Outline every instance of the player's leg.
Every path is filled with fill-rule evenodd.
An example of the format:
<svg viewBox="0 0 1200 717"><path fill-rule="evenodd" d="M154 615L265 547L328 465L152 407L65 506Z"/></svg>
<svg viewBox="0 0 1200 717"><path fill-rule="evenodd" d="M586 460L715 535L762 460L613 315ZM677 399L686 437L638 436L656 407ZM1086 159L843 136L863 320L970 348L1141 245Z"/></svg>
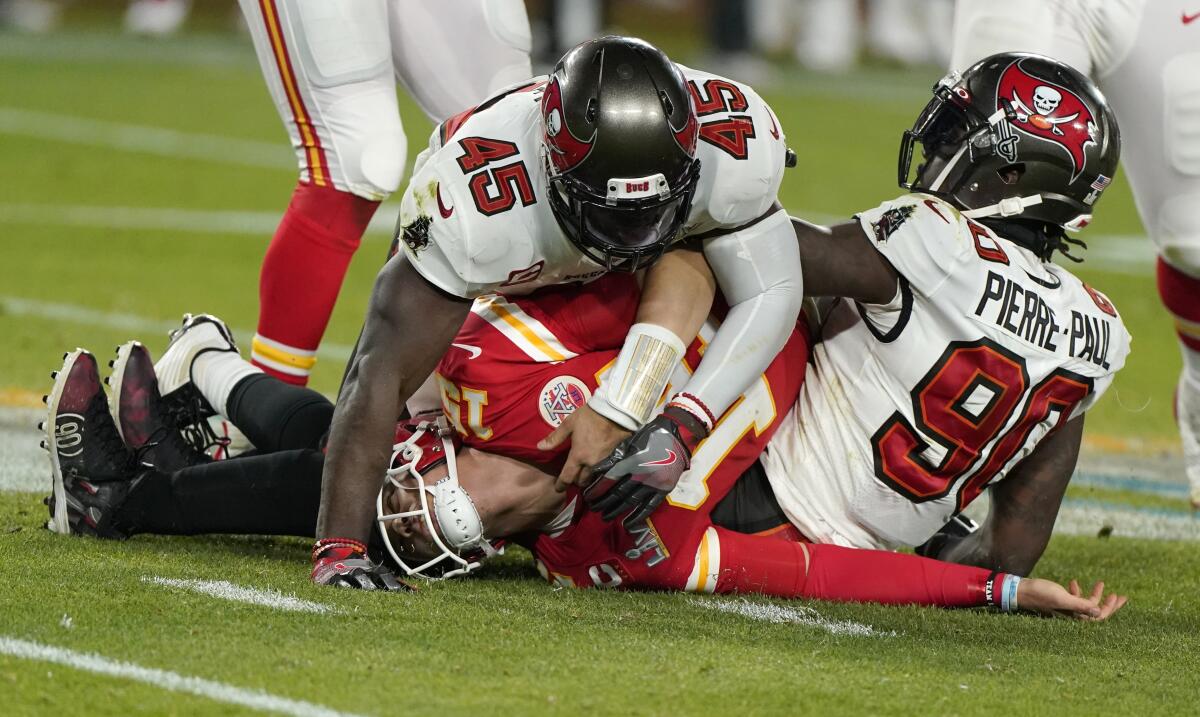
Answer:
<svg viewBox="0 0 1200 717"><path fill-rule="evenodd" d="M533 76L530 61L531 38L528 18L522 0L457 0L453 2L427 2L423 0L389 0L388 24L397 77L430 118L439 121L479 103L497 90Z"/></svg>
<svg viewBox="0 0 1200 717"><path fill-rule="evenodd" d="M386 0L239 0L268 86L299 159L300 178L289 205L267 251L260 278L260 319L252 348L254 363L283 380L302 385L306 382L349 262L379 202L399 187L406 160L406 143L399 117L388 37Z"/></svg>
<svg viewBox="0 0 1200 717"><path fill-rule="evenodd" d="M1200 119L1200 26L1184 25L1177 7L1161 3L1147 3L1129 52L1098 72L1101 87L1116 110L1122 133L1122 168L1127 172L1142 221L1159 252L1157 277L1161 300L1174 319L1184 366L1175 399L1193 501L1200 505L1200 220L1195 213L1200 201L1200 141L1191 130Z"/></svg>
<svg viewBox="0 0 1200 717"><path fill-rule="evenodd" d="M210 412L224 416L245 435L259 452L270 452L318 447L331 421L333 406L324 396L312 390L287 383L269 375L242 358L225 324L211 315L186 316L183 326L173 334L171 344L153 367L161 391L169 403L201 404Z"/></svg>
<svg viewBox="0 0 1200 717"><path fill-rule="evenodd" d="M1010 51L1034 52L1058 59L1085 73L1091 73L1092 57L1085 33L1080 26L1077 0L1006 0L1000 3L993 0L955 0L951 69L961 71L983 58L996 53Z"/></svg>
<svg viewBox="0 0 1200 717"><path fill-rule="evenodd" d="M239 458L186 468L172 473L148 472L135 478L123 499L110 507L112 524L126 535L145 533L180 535L216 534L252 534L314 537L319 506L323 453L317 450L303 449Z"/></svg>
<svg viewBox="0 0 1200 717"><path fill-rule="evenodd" d="M312 536L319 505L323 454L318 450L304 449L194 465L171 471L149 468L127 444L145 439L147 422L124 422L124 440L113 418L100 381L95 356L78 349L65 355L62 368L53 374L55 383L47 397L47 418L40 427L46 434L44 445L50 454L53 494L47 502L51 512L50 528L57 532L118 539L139 532L182 534L213 533L255 533ZM126 370L120 381L115 381L119 408L136 413L146 390L155 391L153 376L146 376L150 360L139 358L144 349L122 363ZM292 391L299 389L276 382Z"/></svg>

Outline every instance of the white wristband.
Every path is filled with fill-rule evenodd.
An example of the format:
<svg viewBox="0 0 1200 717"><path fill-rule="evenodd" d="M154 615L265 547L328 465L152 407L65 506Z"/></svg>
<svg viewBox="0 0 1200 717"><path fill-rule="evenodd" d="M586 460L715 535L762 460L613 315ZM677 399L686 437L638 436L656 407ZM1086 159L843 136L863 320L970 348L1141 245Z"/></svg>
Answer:
<svg viewBox="0 0 1200 717"><path fill-rule="evenodd" d="M593 410L628 430L636 430L648 421L664 392L670 376L686 349L683 341L671 331L655 324L639 323L632 326L617 359L588 403Z"/></svg>

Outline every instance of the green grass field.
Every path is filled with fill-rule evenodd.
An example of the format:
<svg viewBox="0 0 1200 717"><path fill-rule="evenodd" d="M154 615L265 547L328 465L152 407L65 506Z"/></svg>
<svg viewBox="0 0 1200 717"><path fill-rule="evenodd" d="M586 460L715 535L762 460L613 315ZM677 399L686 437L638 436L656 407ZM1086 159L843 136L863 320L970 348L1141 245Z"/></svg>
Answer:
<svg viewBox="0 0 1200 717"><path fill-rule="evenodd" d="M46 480L31 411L64 350L82 345L104 356L117 343L136 336L157 353L166 343L165 331L185 310L217 313L247 339L256 319L258 264L295 181L294 163L246 38L211 33L152 44L89 29L42 39L0 34L0 382L0 638L57 647L355 713L776 713L780 714L1195 713L1200 669L1200 574L1195 567L1200 526L1187 512L1172 457L1177 445L1169 401L1179 364L1168 318L1157 302L1150 258L1126 185L1119 178L1098 211L1090 260L1079 272L1114 300L1135 337L1132 359L1089 420L1089 468L1072 487L1060 528L1036 573L1059 580L1100 578L1133 599L1108 625L1089 625L971 611L701 599L683 595L642 595L551 590L519 550L473 579L429 586L413 596L379 596L330 591L307 583L307 547L301 540L139 538L120 544L61 538L40 529L46 513L34 488ZM801 160L784 184L782 200L792 213L824 222L895 196L895 145L936 79L878 67L834 80L792 73L765 91ZM12 655L0 657L0 714L225 714L254 710L141 682ZM386 204L348 275L312 384L327 393L335 389L395 216ZM296 596L336 612L287 612L146 582L155 578L229 582ZM401 101L411 148L422 146L430 124L410 102ZM763 620L766 605L793 611L773 613L782 623ZM1116 459L1097 447L1140 451ZM1095 537L1102 526L1116 527L1109 540Z"/></svg>

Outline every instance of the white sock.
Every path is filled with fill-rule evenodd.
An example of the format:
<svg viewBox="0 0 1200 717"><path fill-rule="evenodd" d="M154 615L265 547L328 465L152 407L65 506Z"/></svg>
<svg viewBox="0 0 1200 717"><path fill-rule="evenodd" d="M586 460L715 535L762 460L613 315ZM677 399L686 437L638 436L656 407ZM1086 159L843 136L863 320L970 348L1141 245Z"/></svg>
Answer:
<svg viewBox="0 0 1200 717"><path fill-rule="evenodd" d="M193 362L191 370L192 379L201 393L217 413L227 417L227 401L234 387L245 377L263 372L261 369L244 360L236 351L206 351L197 356Z"/></svg>
<svg viewBox="0 0 1200 717"><path fill-rule="evenodd" d="M1200 352L1180 342L1180 347L1183 360L1183 372L1193 385L1200 386Z"/></svg>

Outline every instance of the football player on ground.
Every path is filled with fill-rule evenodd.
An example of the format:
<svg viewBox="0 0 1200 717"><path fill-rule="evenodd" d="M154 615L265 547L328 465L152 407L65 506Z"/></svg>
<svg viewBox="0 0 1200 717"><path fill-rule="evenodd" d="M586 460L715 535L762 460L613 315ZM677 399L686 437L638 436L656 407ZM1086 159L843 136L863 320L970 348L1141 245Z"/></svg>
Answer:
<svg viewBox="0 0 1200 717"><path fill-rule="evenodd" d="M264 258L259 285L260 313L251 353L255 364L283 380L305 386L350 260L381 201L398 188L406 165L407 146L397 103L396 86L399 82L435 123L530 75L530 29L522 0L456 0L431 4L418 0L239 0L270 93L287 130L299 162L300 179Z"/></svg>
<svg viewBox="0 0 1200 717"><path fill-rule="evenodd" d="M437 375L447 420L402 424L397 430L392 470L377 499L378 552L385 550L410 575L448 577L473 571L511 535L530 547L545 578L561 585L773 594L780 596L955 607L990 606L1104 620L1125 603L1098 585L1087 598L1073 582L1068 590L1052 582L903 555L805 544L776 506L755 459L783 417L773 406L793 402L803 379L809 346L808 330L798 327L775 360L697 453L692 469L665 504L633 531L583 508L573 486L565 496L553 490L553 466L564 459L562 447L548 454L536 450L536 438L584 403L615 356L636 311L637 288L630 276L605 277L579 293L549 290L535 300L490 298L478 302ZM81 350L69 353L49 397L54 483L51 529L113 539L140 533L256 533L313 535L318 504L322 453L303 444L332 407L317 394L278 381L241 362L223 324L206 316L188 320L159 365L186 366L201 391L268 453L211 463L184 448L161 400L149 353L135 341L121 346L114 364L112 413L106 404L94 357ZM338 582L368 589L401 590L405 586L364 559L340 565ZM690 372L713 329L710 324L693 343L677 373ZM547 342L538 348L522 342L508 316ZM562 353L555 361L541 353L550 347ZM335 569L318 559L315 572ZM226 378L243 373L231 389ZM534 464L548 458L548 471Z"/></svg>
<svg viewBox="0 0 1200 717"><path fill-rule="evenodd" d="M1001 3L985 0L957 0L952 69L962 69L983 56L1002 51L1030 51L1054 57L1094 77L1120 117L1128 150L1124 162L1142 222L1158 251L1157 278L1161 300L1174 319L1184 363L1174 399L1193 507L1200 508L1200 221L1195 210L1200 198L1200 142L1189 128L1196 121L1200 71L1200 3L1151 2L1146 0L1012 0ZM1043 136L1074 110L1059 98L1060 87L1039 85L1007 98L1029 119L1015 125L1018 137Z"/></svg>
<svg viewBox="0 0 1200 717"><path fill-rule="evenodd" d="M693 448L785 343L802 301L801 267L791 224L775 200L788 153L779 124L767 105L748 86L674 64L658 49L632 38L606 37L577 46L561 59L551 76L518 85L440 124L418 161L402 202L397 252L377 278L356 355L351 359L334 415L325 470L319 537L324 554L348 559L369 534L379 471L388 464L396 419L408 398L426 381L470 312L472 298L495 291L515 296L541 287L590 279L610 271L633 271L654 264L668 246L682 238L698 240L730 307L726 329L715 335L694 375L676 391L666 412L651 419L652 411L685 345L657 322L635 324L608 378L575 417L543 445L551 449L573 436L558 487L576 483L631 430L640 445L666 446L671 457L615 495L629 506L648 509L675 485Z"/></svg>

